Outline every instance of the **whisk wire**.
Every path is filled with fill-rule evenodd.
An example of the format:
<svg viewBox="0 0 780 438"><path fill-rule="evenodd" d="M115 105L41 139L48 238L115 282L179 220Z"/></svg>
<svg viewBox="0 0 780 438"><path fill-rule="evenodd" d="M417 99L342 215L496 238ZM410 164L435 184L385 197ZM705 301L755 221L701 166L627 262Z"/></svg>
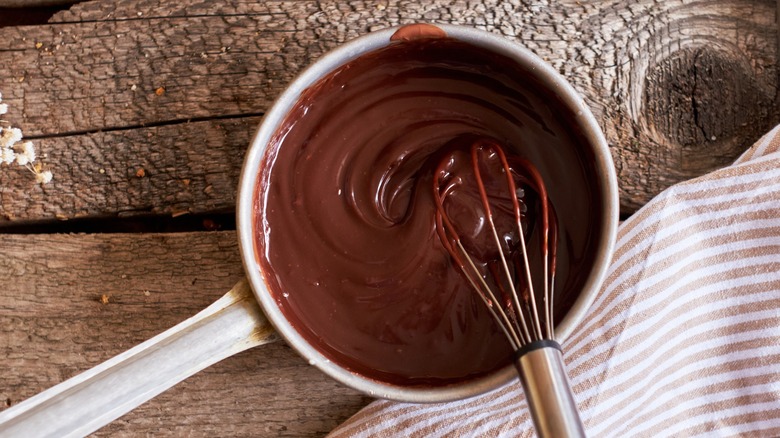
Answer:
<svg viewBox="0 0 780 438"><path fill-rule="evenodd" d="M464 247L453 225L447 215L437 209L436 216L437 231L441 242L452 258L459 270L466 278L470 285L478 294L495 320L504 322L500 326L513 348L517 349L529 341L523 337L523 333L512 329L510 319L470 256ZM450 185L445 187L444 194L434 189L434 195L437 201L437 205L442 205L443 200L455 186ZM453 246L453 241L471 268L472 276L458 253Z"/></svg>
<svg viewBox="0 0 780 438"><path fill-rule="evenodd" d="M498 298L492 291L471 258L468 255L459 238L456 242L459 248L465 256L470 265L480 282L485 292L479 294L489 309L495 319L497 317L496 310L505 324L505 326L500 324L504 332L507 336L515 349L519 348L527 342L527 337L524 337L522 332L511 330L511 322L509 317L500 304Z"/></svg>
<svg viewBox="0 0 780 438"><path fill-rule="evenodd" d="M557 237L557 228L549 226L551 222L557 223L554 210L551 206L543 180L537 169L527 160L520 158L514 158L514 163L524 171L529 178L528 183L537 193L540 199L541 209L541 246L544 277L544 291L543 298L545 307L544 311L545 317L545 339L554 339L553 299L554 295Z"/></svg>
<svg viewBox="0 0 780 438"><path fill-rule="evenodd" d="M499 251L499 257L510 287L516 315L522 329L529 341L533 338L531 334L519 301L519 295L512 279L513 277L511 273L505 256L494 220L479 164L479 150L483 148L483 143L475 143L472 147L471 152L472 164L473 170L486 218L487 218L492 235ZM516 189L507 165L504 170L507 175L512 201L521 239L523 239L522 229L520 226L519 206L515 195ZM527 278L530 290L529 294L532 300L534 295L533 288L531 284L530 269L527 269ZM502 164L506 163L506 159L502 151L487 144L486 146L498 153L502 161ZM534 334L541 338L541 334L538 328L538 320L536 320L534 326ZM522 246L522 253L526 255L524 240ZM535 315L535 299L534 302L534 312L531 312L533 318Z"/></svg>
<svg viewBox="0 0 780 438"><path fill-rule="evenodd" d="M551 263L550 264L551 268L550 273L550 285L551 291L549 299L550 303L549 322L550 320L550 339L555 339L554 312L554 304L555 278L557 259L558 227L552 227L551 230L550 247L550 251L549 255ZM554 209L550 207L550 216L553 223L557 224L557 217Z"/></svg>
<svg viewBox="0 0 780 438"><path fill-rule="evenodd" d="M536 169L528 160L521 158L511 158L514 170L501 147L492 140L482 139L473 143L470 150L471 168L491 237L498 251L499 270L504 274L492 273L495 286L510 300L504 305L484 276L490 274L482 272L463 245L459 236L444 207L445 200L464 182L463 177L450 174L447 168L454 161L445 159L438 167L434 181L434 195L437 207L436 213L437 231L442 242L460 271L467 279L470 285L481 297L515 349L535 341L554 338L553 299L555 268L555 246L557 242L557 231L554 227L550 233L550 215L553 214L541 176ZM494 217L493 210L481 167L486 154L498 157L511 204L511 213L514 217L513 224L518 235L519 249L504 248ZM540 233L541 261L543 265L542 288L542 312L539 311L526 238L523 228L523 220L515 177L537 193L540 206ZM527 294L523 294L522 300L516 282L516 275L522 276L527 286ZM513 271L508 260L509 256L514 257ZM554 246L550 252L550 243ZM505 281L500 280L503 274Z"/></svg>

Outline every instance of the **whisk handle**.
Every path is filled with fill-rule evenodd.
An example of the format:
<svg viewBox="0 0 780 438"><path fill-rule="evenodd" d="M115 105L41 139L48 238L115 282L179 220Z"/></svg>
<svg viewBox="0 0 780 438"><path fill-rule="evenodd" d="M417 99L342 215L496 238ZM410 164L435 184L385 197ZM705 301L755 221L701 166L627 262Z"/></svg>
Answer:
<svg viewBox="0 0 780 438"><path fill-rule="evenodd" d="M537 434L542 438L555 437L585 437L584 428L575 403L564 367L560 346L555 341L547 340L541 340L527 345L517 352L515 363L526 397Z"/></svg>

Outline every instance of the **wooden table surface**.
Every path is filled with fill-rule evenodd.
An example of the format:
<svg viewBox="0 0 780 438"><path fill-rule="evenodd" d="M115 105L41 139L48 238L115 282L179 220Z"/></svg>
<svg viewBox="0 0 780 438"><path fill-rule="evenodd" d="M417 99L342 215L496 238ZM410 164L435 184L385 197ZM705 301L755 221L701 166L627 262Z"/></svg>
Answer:
<svg viewBox="0 0 780 438"><path fill-rule="evenodd" d="M36 143L40 159L55 176L50 184L38 186L31 174L15 166L0 168L0 409L5 409L176 324L214 301L242 276L233 220L237 180L248 141L266 109L294 75L330 49L351 38L387 26L420 21L455 23L483 28L521 42L558 69L585 96L608 138L620 179L621 213L626 217L667 186L725 164L779 120L776 1L653 1L649 0L547 1L360 1L348 2L306 1L108 0L79 3L33 25L18 25L7 8L24 2L0 0L0 26L0 93L10 108L4 118ZM332 382L281 343L244 352L205 370L99 431L96 435L225 436L321 436L369 402L370 398Z"/></svg>

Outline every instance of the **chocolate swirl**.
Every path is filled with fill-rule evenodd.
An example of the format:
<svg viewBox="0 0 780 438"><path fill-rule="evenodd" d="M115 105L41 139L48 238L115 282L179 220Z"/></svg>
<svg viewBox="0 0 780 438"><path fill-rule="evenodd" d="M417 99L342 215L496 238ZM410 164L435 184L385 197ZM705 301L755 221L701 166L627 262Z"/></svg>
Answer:
<svg viewBox="0 0 780 438"><path fill-rule="evenodd" d="M595 171L569 114L552 95L545 94L529 73L509 59L446 37L398 42L349 62L307 90L279 129L265 155L255 203L258 258L269 287L291 324L312 344L332 360L367 377L401 385L442 385L479 376L506 365L512 352L479 299L454 268L436 233L431 185L434 169L445 155L478 137L490 137L506 147L508 153L528 159L541 171L559 219L558 273L556 283L556 314L559 320L570 306L588 274L596 243L593 229L601 203L590 176ZM479 218L479 204L462 214Z"/></svg>

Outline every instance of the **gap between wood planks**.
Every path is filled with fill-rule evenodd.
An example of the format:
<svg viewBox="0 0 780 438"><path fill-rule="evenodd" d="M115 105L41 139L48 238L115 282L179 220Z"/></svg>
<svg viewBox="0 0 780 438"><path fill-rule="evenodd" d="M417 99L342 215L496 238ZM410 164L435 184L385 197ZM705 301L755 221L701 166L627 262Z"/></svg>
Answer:
<svg viewBox="0 0 780 438"><path fill-rule="evenodd" d="M0 28L8 26L34 25L47 24L49 19L56 13L69 8L80 1L26 0L0 0ZM26 3L27 7L10 7Z"/></svg>
<svg viewBox="0 0 780 438"><path fill-rule="evenodd" d="M199 231L230 231L236 229L235 212L215 213L202 214L189 214L173 217L169 215L155 215L151 214L128 217L101 217L79 218L64 220L49 220L7 225L0 226L0 234L37 234L82 233L98 234L103 233L175 233Z"/></svg>
<svg viewBox="0 0 780 438"><path fill-rule="evenodd" d="M216 115L204 117L194 117L165 120L153 122L132 125L114 126L105 127L97 129L59 132L54 134L29 135L24 138L34 140L52 138L58 138L79 135L85 135L106 132L112 132L132 130L136 129L169 126L182 124L223 120L239 119L253 117L260 117L264 116L264 112L247 112L249 113Z"/></svg>

